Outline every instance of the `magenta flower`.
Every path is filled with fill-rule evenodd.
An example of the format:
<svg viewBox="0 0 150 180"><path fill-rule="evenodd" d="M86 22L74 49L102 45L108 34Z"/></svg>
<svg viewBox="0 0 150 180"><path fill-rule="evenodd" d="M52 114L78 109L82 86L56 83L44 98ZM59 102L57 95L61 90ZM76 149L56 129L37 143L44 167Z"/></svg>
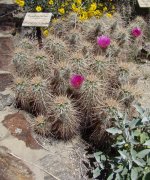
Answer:
<svg viewBox="0 0 150 180"><path fill-rule="evenodd" d="M74 75L72 75L70 79L70 83L72 87L76 88L80 88L82 85L85 79L84 76L76 74Z"/></svg>
<svg viewBox="0 0 150 180"><path fill-rule="evenodd" d="M136 27L132 29L131 33L134 37L138 37L142 34L142 30L140 28Z"/></svg>
<svg viewBox="0 0 150 180"><path fill-rule="evenodd" d="M109 37L104 35L103 35L99 37L98 36L97 41L98 45L102 48L106 48L110 45L111 41Z"/></svg>

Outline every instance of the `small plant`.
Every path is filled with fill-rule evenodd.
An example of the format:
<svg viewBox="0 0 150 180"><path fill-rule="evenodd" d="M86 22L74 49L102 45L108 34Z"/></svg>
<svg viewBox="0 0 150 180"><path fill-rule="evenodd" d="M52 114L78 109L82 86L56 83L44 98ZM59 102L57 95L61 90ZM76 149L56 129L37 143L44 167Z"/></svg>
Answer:
<svg viewBox="0 0 150 180"><path fill-rule="evenodd" d="M35 43L28 39L28 38L24 38L20 41L21 42L17 44L17 47L22 48L22 49L30 51L34 49L33 48L37 47L36 46Z"/></svg>
<svg viewBox="0 0 150 180"><path fill-rule="evenodd" d="M45 43L44 49L46 49L46 50L49 54L49 55L54 57L55 62L59 62L61 60L65 60L67 57L67 47L64 41L61 39L54 36L50 36L49 39L48 37Z"/></svg>
<svg viewBox="0 0 150 180"><path fill-rule="evenodd" d="M83 31L86 37L86 40L90 42L94 43L97 37L102 34L101 30L102 26L101 27L101 22L95 18L93 18L88 21L86 21L81 24L81 28Z"/></svg>
<svg viewBox="0 0 150 180"><path fill-rule="evenodd" d="M39 116L35 118L34 131L42 136L46 136L47 137L48 136L50 132L48 131L50 131L49 128L47 121L47 118L42 115L39 115Z"/></svg>
<svg viewBox="0 0 150 180"><path fill-rule="evenodd" d="M83 35L79 34L78 30L74 29L72 29L69 34L67 34L66 38L65 38L73 50L73 52L75 48L78 49L80 49L80 47L82 43L82 36Z"/></svg>
<svg viewBox="0 0 150 180"><path fill-rule="evenodd" d="M145 111L138 105L133 105L138 113L138 115L129 120L127 114L123 114L118 111L114 111L114 124L115 126L105 130L112 135L114 140L111 146L105 151L100 151L93 154L96 160L96 164L97 168L93 172L93 176L95 179L118 180L124 179L133 180L137 180L141 179L144 180L149 179L150 173L150 148L149 150L150 144L150 114L146 109Z"/></svg>
<svg viewBox="0 0 150 180"><path fill-rule="evenodd" d="M47 105L48 107L48 105L51 101L52 96L50 91L48 91L48 82L40 77L41 76L35 76L32 80L31 78L30 85L30 96L33 101L33 106L34 110L38 112L39 113L43 113L43 114L47 112L48 110Z"/></svg>
<svg viewBox="0 0 150 180"><path fill-rule="evenodd" d="M132 102L136 99L136 100L140 97L141 93L137 88L137 87L134 86L128 83L123 85L122 84L121 88L123 92L122 93L122 102L124 102L124 103L128 108Z"/></svg>
<svg viewBox="0 0 150 180"><path fill-rule="evenodd" d="M121 84L127 83L133 79L134 77L134 79L137 78L137 80L139 75L140 77L140 72L137 68L137 65L135 63L131 62L118 62L119 69L118 70L119 76L119 80Z"/></svg>
<svg viewBox="0 0 150 180"><path fill-rule="evenodd" d="M16 79L15 77L14 84L14 89L16 97L16 103L17 107L19 105L21 108L26 109L29 107L30 100L29 93L29 83L27 79L18 77Z"/></svg>
<svg viewBox="0 0 150 180"><path fill-rule="evenodd" d="M44 50L40 50L40 51L35 52L33 56L31 64L29 68L30 68L30 72L32 76L35 75L33 76L38 76L47 77L48 74L52 75L51 74L51 67L53 63L53 58L49 58L47 54L46 54Z"/></svg>
<svg viewBox="0 0 150 180"><path fill-rule="evenodd" d="M98 77L94 74L89 74L86 78L84 83L83 84L81 88L81 96L80 100L79 100L84 110L85 108L86 110L89 111L89 115L90 113L90 109L91 109L97 105L99 101L100 102L101 102L105 94L104 93L104 87L102 81L100 81Z"/></svg>
<svg viewBox="0 0 150 180"><path fill-rule="evenodd" d="M69 87L69 81L71 69L69 63L66 61L61 61L63 62L59 62L54 65L54 76L52 77L51 84L52 89L54 93L58 95L60 94L63 95L61 94L66 94L67 91Z"/></svg>
<svg viewBox="0 0 150 180"><path fill-rule="evenodd" d="M28 67L27 69L28 65L28 60L29 58L25 51L19 48L17 49L16 50L13 58L13 62L16 70L19 75L26 76L24 75L28 74Z"/></svg>
<svg viewBox="0 0 150 180"><path fill-rule="evenodd" d="M97 76L104 80L105 78L105 80L109 78L114 72L115 71L114 68L115 62L111 62L106 56L94 56L90 58L89 56L89 60L92 60L89 63L89 71L95 72Z"/></svg>
<svg viewBox="0 0 150 180"><path fill-rule="evenodd" d="M78 113L75 107L75 106L69 98L66 97L68 96L63 96L59 95L61 96L56 96L53 100L50 107L49 118L48 120L50 124L50 131L51 135L55 137L57 139L69 140L70 139L76 135L78 134L79 130L80 121L78 117Z"/></svg>
<svg viewBox="0 0 150 180"><path fill-rule="evenodd" d="M91 122L92 132L90 136L90 141L102 150L109 146L111 144L112 138L110 134L105 130L110 127L111 127L113 122L112 121L112 112L119 110L121 111L123 108L122 104L118 101L116 99L110 98L106 98L101 102L94 108L92 113L93 116Z"/></svg>
<svg viewBox="0 0 150 180"><path fill-rule="evenodd" d="M76 52L75 54L74 52L70 60L72 71L75 73L81 74L85 74L88 66L88 58L87 58L80 52Z"/></svg>

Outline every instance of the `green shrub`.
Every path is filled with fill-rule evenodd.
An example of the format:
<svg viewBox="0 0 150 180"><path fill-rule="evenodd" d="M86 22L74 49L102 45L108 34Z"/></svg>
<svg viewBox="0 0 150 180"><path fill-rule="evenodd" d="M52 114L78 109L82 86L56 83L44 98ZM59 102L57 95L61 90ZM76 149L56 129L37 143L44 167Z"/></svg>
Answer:
<svg viewBox="0 0 150 180"><path fill-rule="evenodd" d="M97 168L93 172L93 178L101 177L103 173L103 178L109 180L115 179L116 180L140 180L138 179L147 180L150 175L150 114L147 110L143 110L139 105L134 105L137 115L131 119L129 119L128 115L117 112L113 112L115 120L114 123L114 127L105 130L109 133L113 135L114 141L109 150L102 152L100 151L93 154L96 160L96 164Z"/></svg>

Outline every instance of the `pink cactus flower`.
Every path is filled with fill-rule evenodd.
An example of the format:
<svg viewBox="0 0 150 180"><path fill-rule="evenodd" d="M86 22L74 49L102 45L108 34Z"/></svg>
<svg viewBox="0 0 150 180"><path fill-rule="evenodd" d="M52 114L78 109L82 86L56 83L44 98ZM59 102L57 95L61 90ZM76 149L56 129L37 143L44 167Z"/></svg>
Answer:
<svg viewBox="0 0 150 180"><path fill-rule="evenodd" d="M82 85L85 79L84 76L76 74L74 75L72 75L70 79L70 83L73 88L80 88Z"/></svg>
<svg viewBox="0 0 150 180"><path fill-rule="evenodd" d="M131 32L131 33L134 37L138 37L141 36L142 32L142 30L140 28L136 27L134 27Z"/></svg>
<svg viewBox="0 0 150 180"><path fill-rule="evenodd" d="M97 41L98 45L102 48L106 48L110 45L111 41L109 37L104 35L103 35L99 37L98 36Z"/></svg>

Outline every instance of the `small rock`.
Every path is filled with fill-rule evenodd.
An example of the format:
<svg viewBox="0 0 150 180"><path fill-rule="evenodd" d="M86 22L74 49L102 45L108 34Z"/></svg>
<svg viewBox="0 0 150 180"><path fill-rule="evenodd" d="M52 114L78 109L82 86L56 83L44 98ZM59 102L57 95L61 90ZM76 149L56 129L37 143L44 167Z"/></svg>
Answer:
<svg viewBox="0 0 150 180"><path fill-rule="evenodd" d="M1 111L7 106L11 106L12 105L14 101L14 97L10 94L2 95L4 94L0 93L0 111Z"/></svg>
<svg viewBox="0 0 150 180"><path fill-rule="evenodd" d="M14 3L12 0L7 1L9 0L7 0L3 1L5 0L1 0L0 3L0 7L1 11L0 12L0 16L2 16L11 12L17 9L17 5L15 4Z"/></svg>
<svg viewBox="0 0 150 180"><path fill-rule="evenodd" d="M34 180L34 176L31 170L20 160L19 160L15 157L8 153L11 152L5 147L0 146L0 179L3 180Z"/></svg>
<svg viewBox="0 0 150 180"><path fill-rule="evenodd" d="M0 91L4 91L5 89L11 85L12 85L13 81L13 76L8 72L4 71L0 71Z"/></svg>
<svg viewBox="0 0 150 180"><path fill-rule="evenodd" d="M22 130L23 129L17 128L16 127L15 133L17 134L21 134Z"/></svg>
<svg viewBox="0 0 150 180"><path fill-rule="evenodd" d="M32 149L41 149L41 147L36 141L33 137L31 131L30 125L28 121L26 119L23 114L19 113L14 113L16 114L11 114L6 116L2 123L3 123L4 126L8 128L11 134L12 135L19 139L20 140L24 141L26 144L26 146L31 148Z"/></svg>
<svg viewBox="0 0 150 180"><path fill-rule="evenodd" d="M39 160L40 164L43 168L49 172L50 172L56 177L62 180L84 180L83 176L87 175L86 174L86 169L83 163L82 163L85 158L84 159L83 154L85 154L85 143L84 145L83 141L81 145L80 139L76 138L69 142L66 143L62 142L51 142L53 143L49 146L47 146L47 149L49 149L49 154L40 159ZM45 175L44 180L53 180L54 178L48 175ZM82 168L82 176L80 171L81 169L79 168ZM81 160L82 158L82 162Z"/></svg>
<svg viewBox="0 0 150 180"><path fill-rule="evenodd" d="M11 62L13 54L14 49L13 40L11 35L5 35L1 33L0 34L0 69L3 70L8 70L8 69L11 64Z"/></svg>

